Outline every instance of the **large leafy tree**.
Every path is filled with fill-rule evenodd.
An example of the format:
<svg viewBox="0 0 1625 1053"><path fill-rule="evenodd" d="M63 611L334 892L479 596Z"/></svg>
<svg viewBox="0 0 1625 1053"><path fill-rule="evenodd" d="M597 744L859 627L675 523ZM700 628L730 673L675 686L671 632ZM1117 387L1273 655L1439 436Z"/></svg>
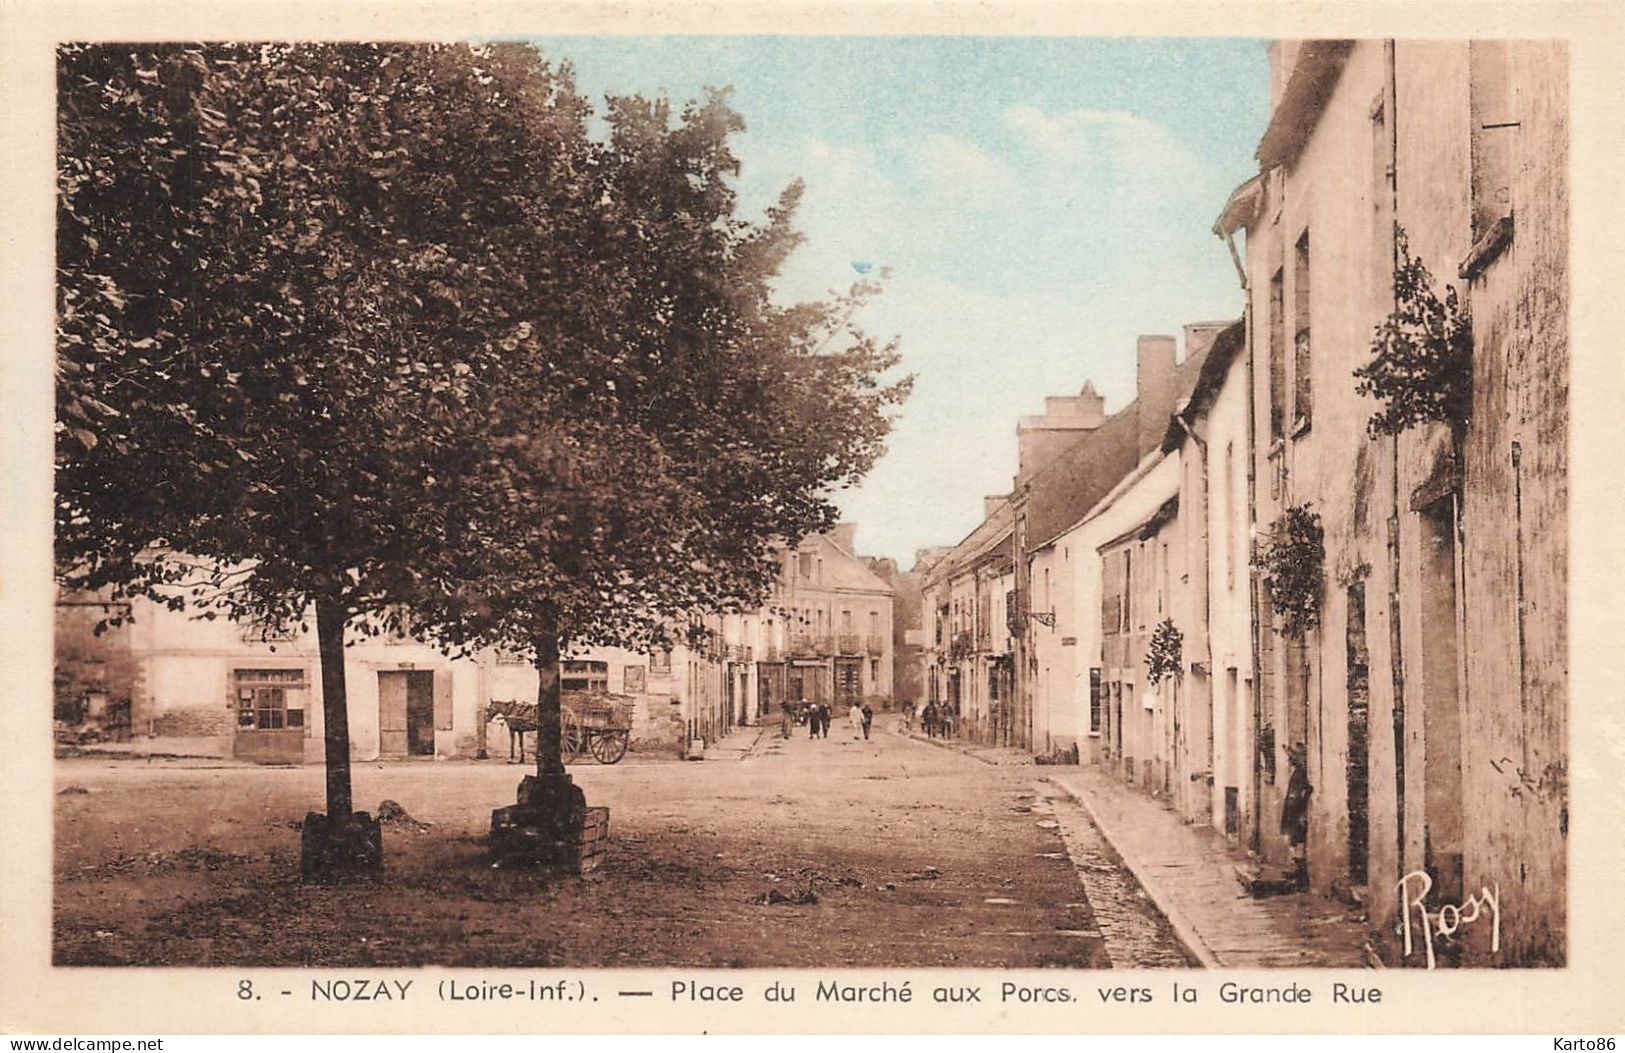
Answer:
<svg viewBox="0 0 1625 1053"><path fill-rule="evenodd" d="M439 593L445 603L427 619L447 641L466 646L498 645L532 652L538 667L538 769L560 774L558 660L570 644L609 644L641 649L666 645L699 614L758 605L776 572L775 545L832 524L831 492L862 477L881 451L892 408L907 395L909 379L887 381L898 355L851 324L855 313L877 288L863 284L828 302L781 307L773 299L773 281L800 239L791 225L800 186L791 186L761 224L742 220L729 179L739 167L728 141L743 125L720 93L673 113L664 99L612 98L598 165L599 238L593 260L597 305L562 331L527 330L483 414L488 456L461 476L470 529L493 542L469 552L460 589Z"/></svg>
<svg viewBox="0 0 1625 1053"><path fill-rule="evenodd" d="M518 645L536 653L545 705L556 714L558 650L569 641L659 644L688 614L754 602L771 577L771 544L829 524L831 488L855 480L872 464L906 383L883 382L896 357L850 325L867 288L824 305L776 306L772 278L793 246L794 186L761 224L737 217L729 139L741 123L719 95L674 114L663 100L611 99L604 139L587 135L588 108L567 78L526 47L308 46L72 48L60 55L58 564L66 584L222 607L234 617L290 622L313 610L322 659L329 818L351 814L342 654L345 630L389 628L400 612L450 646Z"/></svg>
<svg viewBox="0 0 1625 1053"><path fill-rule="evenodd" d="M343 645L347 626L373 632L449 581L466 537L443 495L470 454L471 419L501 375L512 333L575 308L574 261L590 252L586 108L563 78L526 49L356 45L269 47L72 47L59 56L59 343L57 553L65 584L220 607L237 618L297 622L313 609L321 656L329 817L351 815Z"/></svg>

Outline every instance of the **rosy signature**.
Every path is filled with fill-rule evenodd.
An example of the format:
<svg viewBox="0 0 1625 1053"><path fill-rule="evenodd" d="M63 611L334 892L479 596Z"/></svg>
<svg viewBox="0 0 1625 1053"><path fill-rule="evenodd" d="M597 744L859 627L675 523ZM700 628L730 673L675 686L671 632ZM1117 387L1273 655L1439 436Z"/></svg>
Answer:
<svg viewBox="0 0 1625 1053"><path fill-rule="evenodd" d="M1476 921L1487 911L1492 919L1491 952L1498 952L1500 928L1499 887L1482 886L1478 894L1470 896L1459 905L1444 904L1431 914L1424 902L1433 885L1431 877L1423 871L1413 871L1398 882L1403 914L1404 956L1408 958L1413 950L1412 920L1411 915L1413 906L1418 917L1429 970L1436 967L1434 944L1435 934L1448 939L1463 926ZM1411 898L1412 886L1416 894Z"/></svg>

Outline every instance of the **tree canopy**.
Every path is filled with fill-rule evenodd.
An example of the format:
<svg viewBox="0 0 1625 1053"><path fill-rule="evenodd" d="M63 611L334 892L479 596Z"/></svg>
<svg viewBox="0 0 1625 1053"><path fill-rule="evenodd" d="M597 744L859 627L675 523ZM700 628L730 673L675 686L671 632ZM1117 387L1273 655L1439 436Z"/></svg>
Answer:
<svg viewBox="0 0 1625 1053"><path fill-rule="evenodd" d="M648 645L684 614L754 603L771 577L771 545L829 525L832 493L871 466L909 381L886 380L898 356L851 324L867 285L823 304L778 305L772 280L794 246L795 185L759 223L738 216L731 140L743 123L719 92L675 110L665 99L610 98L598 136L569 72L522 45L70 45L59 54L57 555L63 584L219 608L236 617L288 623L317 610L330 766L347 753L341 654L344 625L399 628L399 619L453 647L544 640Z"/></svg>

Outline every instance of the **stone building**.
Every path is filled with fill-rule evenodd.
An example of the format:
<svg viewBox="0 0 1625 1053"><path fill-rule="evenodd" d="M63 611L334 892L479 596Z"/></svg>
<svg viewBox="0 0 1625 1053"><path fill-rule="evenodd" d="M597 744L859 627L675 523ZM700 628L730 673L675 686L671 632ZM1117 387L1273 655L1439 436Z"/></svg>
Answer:
<svg viewBox="0 0 1625 1053"><path fill-rule="evenodd" d="M1084 598L1098 595L1099 559L1095 546L1103 540L1088 530L1089 544L1079 548L1077 529L1124 480L1136 474L1160 449L1171 413L1182 391L1187 391L1209 345L1224 323L1193 323L1185 328L1185 357L1179 358L1177 341L1171 336L1141 336L1136 343L1136 397L1018 484L1014 503L1019 567L1025 566L1029 591L1022 594L1017 618L1017 689L1023 710L1030 715L1028 745L1038 753L1075 752L1081 757L1092 753L1090 676L1098 653L1099 601Z"/></svg>
<svg viewBox="0 0 1625 1053"><path fill-rule="evenodd" d="M272 631L222 618L206 619L140 598L127 605L133 619L110 636L96 637L86 600L64 595L56 608L56 649L59 680L84 675L85 660L99 640L113 640L120 658L97 660L93 692L125 705L122 720L114 704L110 725L125 728L119 737L146 751L280 763L320 762L323 758L321 675L314 631ZM536 700L536 672L527 659L490 650L470 658L452 658L410 635L351 633L347 641L345 669L352 755L358 760L507 756L510 746L504 727L486 722L493 702ZM679 750L692 711L703 711L703 686L718 679L721 662L701 650L684 647L650 656L610 649L572 652L561 665L563 687L568 690L605 690L635 697L631 738L637 748Z"/></svg>
<svg viewBox="0 0 1625 1053"><path fill-rule="evenodd" d="M1567 795L1567 57L1563 44L1547 42L1280 41L1271 47L1271 120L1257 152L1261 173L1234 193L1216 228L1224 237L1245 233L1256 521L1264 547L1279 540L1287 511L1318 517L1324 551L1313 625L1301 634L1282 632L1281 597L1256 580L1259 686L1253 842L1268 861L1286 855L1277 824L1290 744L1305 746L1313 792L1308 851L1312 887L1367 900L1379 928L1403 927L1412 901L1436 909L1487 893L1497 899L1498 951L1490 924L1476 924L1436 951L1483 964L1557 964L1565 959ZM1471 368L1434 374L1438 389L1455 391L1443 420L1410 421L1394 435L1367 429L1382 404L1358 391L1353 372L1374 362L1374 328L1415 292L1398 279L1406 254L1425 265L1442 312L1452 290L1470 327Z"/></svg>
<svg viewBox="0 0 1625 1053"><path fill-rule="evenodd" d="M927 631L924 644L926 699L952 714L956 732L977 743L1011 745L1017 737L1016 715L1012 707L1013 679L1011 635L1006 614L1014 582L1009 501L1000 494L984 499L985 519L967 537L932 564L924 579L921 597Z"/></svg>
<svg viewBox="0 0 1625 1053"><path fill-rule="evenodd" d="M845 524L826 536L810 538L785 558L785 573L761 610L701 617L672 649L646 653L611 647L575 647L561 659L561 686L565 692L607 692L632 698L632 748L679 752L695 741L712 743L739 725L760 723L789 691L817 691L834 700L891 698L892 588L849 551L855 528ZM57 713L64 725L94 727L98 738L123 738L148 751L285 763L323 760L321 676L315 632L297 628L282 632L177 610L142 598L124 606L134 617L124 626L98 636L94 626L112 610L97 598L63 594L56 607ZM528 658L492 650L457 659L410 635L350 633L346 643L346 682L352 753L358 760L508 756L515 745L505 725L490 721L494 703L536 701L538 675Z"/></svg>
<svg viewBox="0 0 1625 1053"><path fill-rule="evenodd" d="M770 713L780 700L820 701L843 707L866 700L880 709L893 699L893 585L876 574L855 551L857 524L842 523L828 533L809 537L783 553L783 571L765 609L756 615L766 630L759 648L767 668L760 674L767 685L767 703L758 702L758 712Z"/></svg>
<svg viewBox="0 0 1625 1053"><path fill-rule="evenodd" d="M1185 666L1180 687L1187 709L1183 717L1182 751L1174 759L1177 784L1183 793L1183 811L1192 821L1206 821L1239 843L1255 796L1251 788L1253 727L1253 631L1249 563L1251 507L1247 465L1249 448L1245 325L1237 321L1217 335L1169 423L1161 452L1178 460L1182 558L1185 567L1180 602L1184 612Z"/></svg>
<svg viewBox="0 0 1625 1053"><path fill-rule="evenodd" d="M932 621L925 597L924 587L929 572L951 549L947 545L917 549L913 566L895 579L893 647L894 651L894 698L899 703L912 702L922 708L928 694L927 657L927 625Z"/></svg>

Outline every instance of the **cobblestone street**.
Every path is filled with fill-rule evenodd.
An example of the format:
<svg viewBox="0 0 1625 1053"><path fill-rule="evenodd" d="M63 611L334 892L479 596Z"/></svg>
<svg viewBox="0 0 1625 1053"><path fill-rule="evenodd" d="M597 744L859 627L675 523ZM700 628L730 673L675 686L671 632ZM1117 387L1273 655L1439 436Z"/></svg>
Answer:
<svg viewBox="0 0 1625 1053"><path fill-rule="evenodd" d="M498 762L359 765L354 773L359 806L395 800L414 818L385 825L386 871L378 881L334 890L299 885L297 821L320 798L322 770L81 759L59 762L55 958L58 964L845 966L1151 967L1187 964L1175 938L1079 808L1027 766L997 766L896 735L878 723L871 741L833 731L827 741L748 731L716 745L702 763L627 761L615 767L571 766L590 803L610 806L612 835L606 863L591 877L540 883L529 874L491 869L483 845L490 808L509 801L522 768Z"/></svg>

